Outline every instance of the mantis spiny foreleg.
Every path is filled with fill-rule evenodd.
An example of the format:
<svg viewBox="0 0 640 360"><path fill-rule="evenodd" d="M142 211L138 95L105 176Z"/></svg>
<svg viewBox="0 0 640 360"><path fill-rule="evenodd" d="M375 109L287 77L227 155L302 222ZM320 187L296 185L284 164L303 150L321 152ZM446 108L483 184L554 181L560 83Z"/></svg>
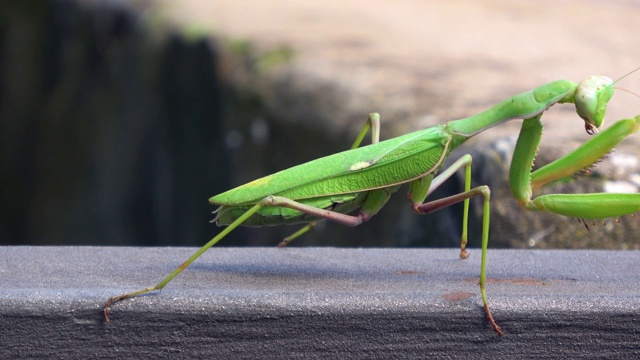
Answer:
<svg viewBox="0 0 640 360"><path fill-rule="evenodd" d="M538 144L541 136L542 126L539 117L527 120L523 125L516 147L510 172L510 181L513 194L524 209L535 211L545 211L567 216L583 219L597 219L622 216L640 211L640 194L595 193L591 194L551 194L532 197L533 190L560 178L570 176L592 165L609 152L627 137L640 129L640 116L633 119L620 120L602 132L598 134L568 155L564 156L532 173L530 171Z"/></svg>

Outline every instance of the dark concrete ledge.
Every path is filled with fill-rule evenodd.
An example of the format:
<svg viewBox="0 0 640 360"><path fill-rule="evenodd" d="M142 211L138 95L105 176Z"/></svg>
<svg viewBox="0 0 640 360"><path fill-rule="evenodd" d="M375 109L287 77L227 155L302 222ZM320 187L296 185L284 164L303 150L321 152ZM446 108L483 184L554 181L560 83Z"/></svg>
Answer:
<svg viewBox="0 0 640 360"><path fill-rule="evenodd" d="M640 353L640 252L594 251L489 250L488 295L495 318L506 332L502 339L492 332L483 314L477 283L480 253L474 249L469 260L460 261L454 249L221 248L213 248L159 293L115 304L110 325L102 323L101 308L107 297L154 284L193 253L193 248L40 247L1 247L0 252L0 357L86 358L91 357L203 357L212 358L321 357L386 358L429 357L501 357L542 356L572 358L582 355L620 356Z"/></svg>

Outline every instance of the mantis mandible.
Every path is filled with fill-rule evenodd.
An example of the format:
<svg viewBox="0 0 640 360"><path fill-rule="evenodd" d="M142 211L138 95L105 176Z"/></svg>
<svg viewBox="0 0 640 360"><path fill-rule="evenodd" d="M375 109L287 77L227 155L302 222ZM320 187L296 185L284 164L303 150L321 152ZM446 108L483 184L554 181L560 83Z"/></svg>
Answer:
<svg viewBox="0 0 640 360"><path fill-rule="evenodd" d="M512 119L524 119L515 148L509 176L511 190L518 203L526 210L544 211L581 219L597 219L622 216L640 211L640 194L595 193L591 194L551 194L533 197L533 191L554 180L571 175L591 166L640 127L640 116L619 121L600 133L607 105L614 92L614 82L607 76L591 76L579 83L563 80L552 82L508 99L489 109L474 116L421 130L380 142L379 114L372 113L350 150L311 161L256 180L210 198L209 202L218 207L214 221L218 226L229 225L157 285L107 299L103 310L105 321L109 322L110 306L115 302L161 289L202 254L238 226L261 226L302 223L308 224L284 241L283 245L312 228L316 221L327 220L348 226L356 226L374 216L402 184L409 183L408 198L414 211L420 214L427 214L459 202L464 201L460 258L467 258L467 228L470 197L483 198L482 247L479 285L484 310L489 323L498 335L504 334L491 314L485 290L490 207L490 188L485 185L471 188L471 155L464 155L447 168L440 171L451 151L476 134ZM595 136L572 152L533 172L532 165L542 134L541 116L545 110L558 103L573 103L588 133ZM447 179L464 167L465 173L465 188L463 192L440 199L425 202L426 198ZM372 145L359 146L370 130Z"/></svg>

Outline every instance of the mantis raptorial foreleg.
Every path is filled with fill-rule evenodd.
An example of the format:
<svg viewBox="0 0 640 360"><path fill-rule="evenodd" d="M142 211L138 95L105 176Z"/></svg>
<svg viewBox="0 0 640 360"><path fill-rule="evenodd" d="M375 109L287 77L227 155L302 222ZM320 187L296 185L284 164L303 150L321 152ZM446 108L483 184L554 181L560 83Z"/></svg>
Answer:
<svg viewBox="0 0 640 360"><path fill-rule="evenodd" d="M371 131L371 144L376 144L379 142L380 134L380 117L378 113L373 113L369 115L367 120L350 149L354 149L359 147L363 140L369 130ZM317 221L313 221L294 233L284 238L278 245L278 247L285 247L289 244L295 239L304 234L316 226Z"/></svg>
<svg viewBox="0 0 640 360"><path fill-rule="evenodd" d="M543 195L533 198L532 191L552 181L569 176L589 167L607 154L628 136L638 131L640 127L640 115L634 119L620 120L569 154L532 173L530 171L542 131L542 124L539 116L524 121L514 153L512 165L510 171L510 183L513 194L521 206L527 210L551 212L562 215L584 219L597 219L622 216L640 211L640 194L623 194L605 193L583 194L553 194Z"/></svg>

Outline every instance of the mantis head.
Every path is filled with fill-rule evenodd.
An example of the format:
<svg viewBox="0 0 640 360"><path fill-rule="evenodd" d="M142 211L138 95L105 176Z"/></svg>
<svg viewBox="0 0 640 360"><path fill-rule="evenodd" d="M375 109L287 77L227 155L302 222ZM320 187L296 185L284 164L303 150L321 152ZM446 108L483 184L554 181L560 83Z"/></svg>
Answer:
<svg viewBox="0 0 640 360"><path fill-rule="evenodd" d="M595 134L603 124L607 105L614 92L613 80L605 76L590 76L578 84L575 94L575 104L578 115L585 121L585 130L591 135Z"/></svg>

